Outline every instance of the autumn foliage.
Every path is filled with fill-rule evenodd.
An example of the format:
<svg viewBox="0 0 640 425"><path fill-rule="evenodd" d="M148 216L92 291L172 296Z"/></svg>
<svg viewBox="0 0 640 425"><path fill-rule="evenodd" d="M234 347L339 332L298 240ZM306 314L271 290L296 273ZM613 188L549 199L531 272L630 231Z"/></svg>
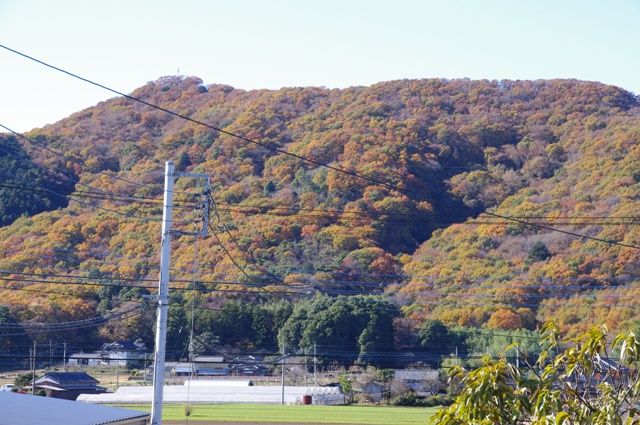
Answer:
<svg viewBox="0 0 640 425"><path fill-rule="evenodd" d="M488 211L598 238L640 246L636 216L640 194L640 124L638 99L629 92L607 85L570 80L530 81L406 80L340 90L313 87L247 91L223 85L205 85L197 78L166 77L137 89L133 95L163 107L290 152L364 176L367 180L330 170L177 118L123 98L108 100L54 124L29 132L28 136L65 155L56 155L26 142L19 141L36 168L52 170L60 183L75 180L75 194L91 189L132 197L161 199L162 191L162 163L173 158L179 169L210 174L218 212L213 224L221 243L214 236L200 241L197 251L198 279L223 282L205 289L241 289L245 283L259 283L267 287L258 294L210 292L198 299L201 306L220 307L229 296L266 303L270 286L300 286L323 292L346 290L363 293L386 291L404 316L418 326L427 319L437 319L450 326L477 326L498 329L535 328L541 322L554 317L564 331L577 332L593 322L606 323L612 330L631 327L638 318L639 249L611 245L484 215ZM160 217L159 204L81 198L67 206L49 202L6 218L11 223L0 229L0 269L24 273L80 274L100 279L156 279L160 223L145 219ZM115 309L136 296L117 288L112 290L61 288L73 296L61 297L0 289L2 300L20 320L36 320L54 314L59 320L91 316ZM173 279L192 279L195 250L192 236L177 236L174 243ZM183 179L178 182L177 202L193 202L194 182ZM139 333L143 323L133 321L115 331L124 338ZM182 230L195 227L192 210L180 211ZM0 288L25 287L16 281L3 281ZM59 291L61 286L42 283L43 287ZM399 190L375 184L371 180L382 181ZM237 260L234 265L219 243ZM178 301L188 307L188 297Z"/></svg>

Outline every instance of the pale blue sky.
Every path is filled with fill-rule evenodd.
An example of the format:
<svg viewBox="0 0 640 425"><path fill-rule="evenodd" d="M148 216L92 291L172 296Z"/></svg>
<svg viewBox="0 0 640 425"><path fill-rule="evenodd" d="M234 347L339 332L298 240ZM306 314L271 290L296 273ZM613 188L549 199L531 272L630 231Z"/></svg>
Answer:
<svg viewBox="0 0 640 425"><path fill-rule="evenodd" d="M0 0L0 42L126 92L161 76L179 73L201 77L207 83L223 83L246 89L314 85L336 88L402 78L457 77L500 79L574 78L606 82L640 94L640 1L542 0L359 1L353 0L296 1L292 0L235 1L35 0ZM52 122L113 96L0 50L0 94L0 123L22 131Z"/></svg>

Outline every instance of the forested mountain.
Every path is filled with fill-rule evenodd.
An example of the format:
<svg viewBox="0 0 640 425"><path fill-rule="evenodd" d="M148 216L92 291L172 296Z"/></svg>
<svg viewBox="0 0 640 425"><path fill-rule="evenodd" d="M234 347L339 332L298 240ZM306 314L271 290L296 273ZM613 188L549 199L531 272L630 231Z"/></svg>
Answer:
<svg viewBox="0 0 640 425"><path fill-rule="evenodd" d="M543 320L556 317L565 331L572 332L598 322L615 329L634 326L638 313L640 235L637 210L640 192L640 105L635 95L613 86L572 80L528 81L408 80L345 89L299 88L245 91L222 85L205 85L197 78L166 77L139 88L131 95L264 144L257 145L122 98L111 99L26 135L39 145L18 139L26 154L17 167L34 167L41 181L19 172L10 182L30 188L3 188L0 194L3 226L0 230L0 270L21 273L1 285L45 291L0 290L1 300L20 321L59 321L81 319L112 312L138 300L149 288L129 288L139 279L156 279L160 230L160 205L147 200L162 196L163 162L174 158L179 169L211 175L214 202L213 235L195 244L193 236L175 236L172 277L187 282L195 276L203 282L199 291L176 292L172 309L173 342L182 348L191 300L198 304L196 331L202 334L224 327L224 314L215 311L229 298L252 299L262 306L243 315L267 323L269 336L243 343L257 346L275 344L275 333L297 345L309 345L309 331L286 324L287 317L307 320L315 311L361 309L368 314L352 313L363 345L388 346L393 339L400 345L407 329L418 329L426 319L439 319L449 325L532 330ZM83 332L83 338L150 336L152 311L101 327L99 335ZM194 230L196 217L194 180L179 179L177 193L179 229ZM352 307L330 307L324 298L300 302L315 291L337 294L388 294L388 301L364 297ZM55 275L85 275L108 286L46 284ZM367 180L316 165L322 162L370 179ZM313 159L316 164L277 152L273 148ZM571 233L622 243L628 247L582 238ZM220 343L243 344L213 332ZM6 203L21 194L29 205ZM56 185L52 192L37 192L30 189ZM15 142L13 137L2 136L2 148ZM280 298L292 300L297 307L281 304ZM73 192L70 204L61 196Z"/></svg>

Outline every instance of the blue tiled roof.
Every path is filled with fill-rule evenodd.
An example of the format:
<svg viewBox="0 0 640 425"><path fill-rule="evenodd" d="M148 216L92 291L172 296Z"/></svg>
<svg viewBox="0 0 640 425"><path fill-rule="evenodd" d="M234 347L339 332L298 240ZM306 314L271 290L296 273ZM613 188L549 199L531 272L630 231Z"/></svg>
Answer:
<svg viewBox="0 0 640 425"><path fill-rule="evenodd" d="M139 411L58 399L7 392L0 392L0 425L104 425L122 421L149 417L148 413Z"/></svg>
<svg viewBox="0 0 640 425"><path fill-rule="evenodd" d="M94 385L98 383L96 379L84 372L46 372L44 375L36 380L36 384L43 379L55 381L61 385L66 385L85 384Z"/></svg>

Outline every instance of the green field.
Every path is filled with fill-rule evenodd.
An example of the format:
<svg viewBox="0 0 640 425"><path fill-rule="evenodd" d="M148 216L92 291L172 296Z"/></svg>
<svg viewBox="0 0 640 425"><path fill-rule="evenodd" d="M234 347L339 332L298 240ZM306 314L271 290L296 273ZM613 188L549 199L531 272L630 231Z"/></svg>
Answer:
<svg viewBox="0 0 640 425"><path fill-rule="evenodd" d="M272 405L238 404L209 404L207 405L192 405L193 410L189 420L194 421L249 422L298 423L331 424L401 425L419 424L425 425L427 420L438 408L383 407L371 406L310 406L294 405L290 406ZM166 405L163 409L163 419L170 420L184 420L184 405ZM120 406L141 410L149 410L149 406Z"/></svg>

